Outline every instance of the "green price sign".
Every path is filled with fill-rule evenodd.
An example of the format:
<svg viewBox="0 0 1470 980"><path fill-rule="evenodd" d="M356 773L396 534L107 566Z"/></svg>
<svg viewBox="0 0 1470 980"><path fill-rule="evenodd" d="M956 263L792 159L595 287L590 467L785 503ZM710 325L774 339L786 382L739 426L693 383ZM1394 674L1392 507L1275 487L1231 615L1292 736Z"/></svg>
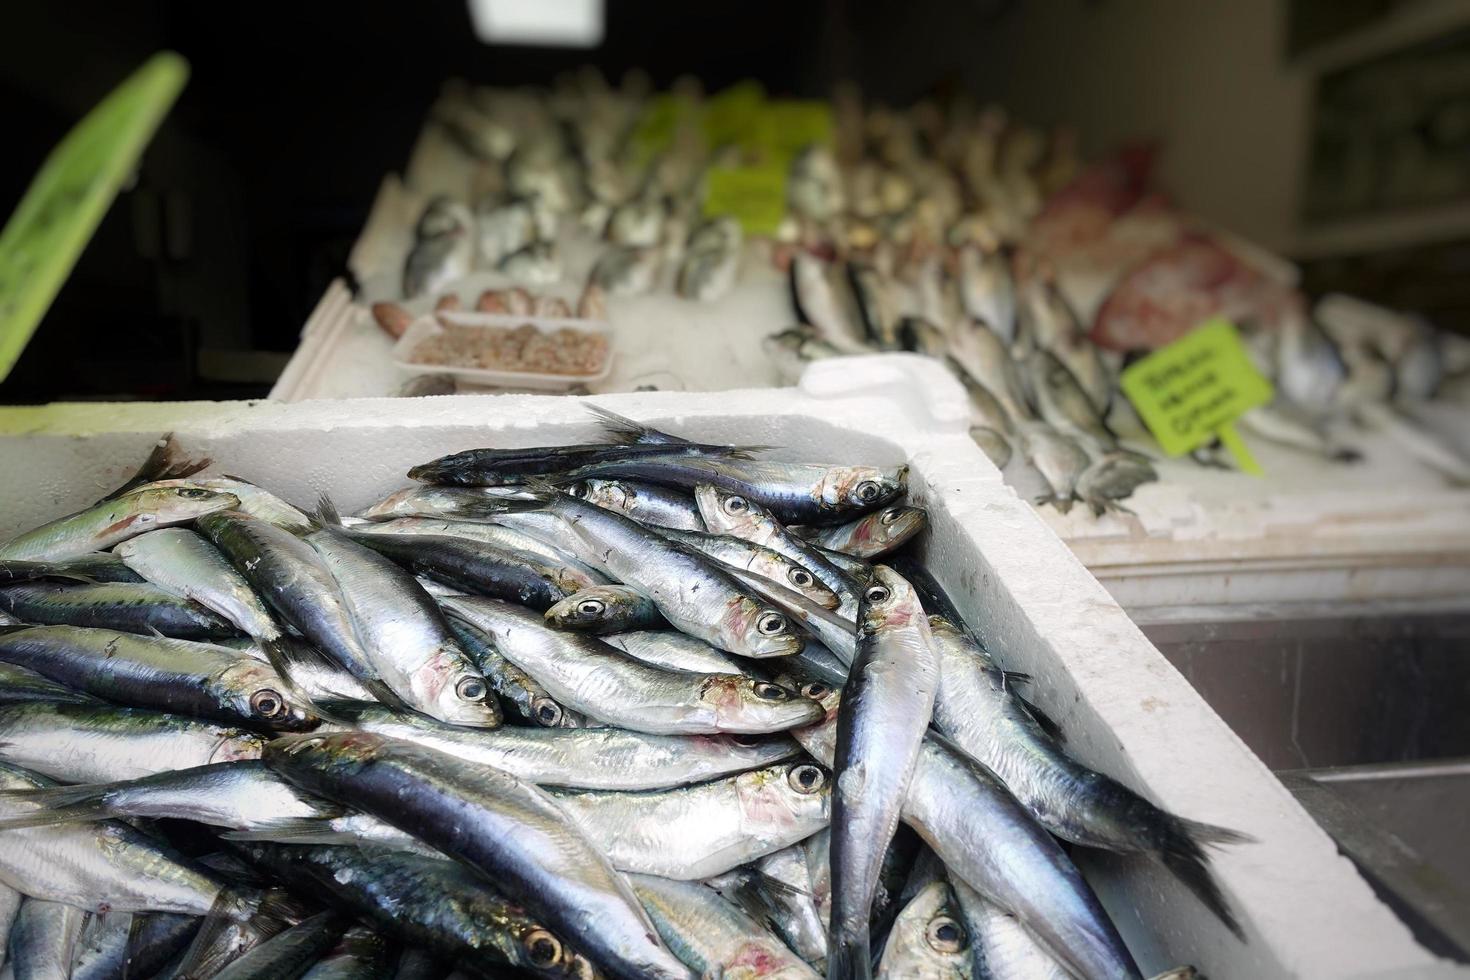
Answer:
<svg viewBox="0 0 1470 980"><path fill-rule="evenodd" d="M1221 318L1207 322L1182 338L1130 366L1121 374L1121 388L1166 453L1174 457L1187 453L1219 436L1244 470L1257 475L1261 471L1234 430L1233 422L1248 410L1268 403L1274 398L1271 383L1257 371L1232 324Z"/></svg>
<svg viewBox="0 0 1470 980"><path fill-rule="evenodd" d="M705 175L706 191L703 212L706 217L732 216L738 220L747 235L773 235L784 218L786 209L786 169L782 166L713 168Z"/></svg>
<svg viewBox="0 0 1470 980"><path fill-rule="evenodd" d="M72 129L47 158L0 235L0 381L10 372L73 266L187 79L188 65L179 55L166 52L153 57L111 93Z"/></svg>

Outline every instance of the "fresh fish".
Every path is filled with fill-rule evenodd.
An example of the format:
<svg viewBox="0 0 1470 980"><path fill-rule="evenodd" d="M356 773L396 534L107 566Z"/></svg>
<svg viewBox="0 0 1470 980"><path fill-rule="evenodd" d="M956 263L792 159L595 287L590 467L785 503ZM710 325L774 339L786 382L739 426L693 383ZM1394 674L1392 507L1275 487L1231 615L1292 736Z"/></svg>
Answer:
<svg viewBox="0 0 1470 980"><path fill-rule="evenodd" d="M899 341L903 349L938 358L946 358L948 350L948 337L942 329L929 320L919 316L910 315L899 318L897 330Z"/></svg>
<svg viewBox="0 0 1470 980"><path fill-rule="evenodd" d="M70 980L110 980L125 976L128 968L128 938L133 925L133 915L123 914L89 917L82 930L70 965Z"/></svg>
<svg viewBox="0 0 1470 980"><path fill-rule="evenodd" d="M501 259L495 268L516 282L531 286L547 286L559 282L562 277L562 262L554 241L535 241Z"/></svg>
<svg viewBox="0 0 1470 980"><path fill-rule="evenodd" d="M1016 291L1008 257L1001 250L985 251L974 244L957 250L957 279L961 303L966 315L982 323L995 332L1002 342L1009 346L1016 338Z"/></svg>
<svg viewBox="0 0 1470 980"><path fill-rule="evenodd" d="M661 528L660 533L669 540L686 546L725 565L734 566L792 589L824 608L835 609L841 604L837 593L800 563L764 545L731 535L702 532L683 532Z"/></svg>
<svg viewBox="0 0 1470 980"><path fill-rule="evenodd" d="M1024 391L1016 364L1003 341L983 324L971 320L957 325L951 336L951 357L956 364L1001 406L1005 417L1013 424L1019 424L1034 417L1025 403Z"/></svg>
<svg viewBox="0 0 1470 980"><path fill-rule="evenodd" d="M657 280L662 261L661 249L654 247L613 246L604 252L591 271L589 281L613 297L640 296L652 291Z"/></svg>
<svg viewBox="0 0 1470 980"><path fill-rule="evenodd" d="M233 494L239 499L238 511L294 533L305 533L312 527L312 521L304 512L271 493L247 481L232 476L195 477L189 479L157 481L148 486L160 488L168 487L201 488Z"/></svg>
<svg viewBox="0 0 1470 980"><path fill-rule="evenodd" d="M549 795L503 772L470 764L424 747L355 732L279 739L267 746L266 762L300 787L381 818L465 863L583 950L610 975L633 980L671 978L689 979L691 975L659 939L626 882Z"/></svg>
<svg viewBox="0 0 1470 980"><path fill-rule="evenodd" d="M1323 328L1303 310L1297 309L1284 316L1276 334L1276 345L1274 362L1276 383L1281 393L1290 401L1312 413L1321 414L1331 408L1339 389L1347 377L1347 367L1340 349Z"/></svg>
<svg viewBox="0 0 1470 980"><path fill-rule="evenodd" d="M828 974L831 979L870 975L870 913L883 855L896 831L935 699L939 667L924 613L911 586L892 570L876 565L874 581L865 590L858 610L858 649L844 691L838 718L834 773L836 789L832 807L832 942Z"/></svg>
<svg viewBox="0 0 1470 980"><path fill-rule="evenodd" d="M1116 381L1113 371L1104 360L1101 349L1084 334L1073 334L1048 348L1049 352L1067 367L1087 397L1095 411L1101 418L1106 419L1112 406Z"/></svg>
<svg viewBox="0 0 1470 980"><path fill-rule="evenodd" d="M845 354L872 352L868 340L854 315L844 307L827 274L825 266L821 260L803 251L797 251L793 256L788 272L788 285L794 312L799 322L813 326L824 340Z"/></svg>
<svg viewBox="0 0 1470 980"><path fill-rule="evenodd" d="M1248 410L1237 420L1242 428L1269 441L1331 460L1342 462L1352 462L1361 458L1359 453L1334 441L1320 418L1315 418L1284 398L1278 397L1271 403ZM1219 461L1211 459L1201 465L1212 465L1227 469L1233 468L1233 458L1226 453Z"/></svg>
<svg viewBox="0 0 1470 980"><path fill-rule="evenodd" d="M788 384L796 384L808 365L817 360L840 356L843 352L829 342L816 335L812 327L804 325L790 328L767 336L762 343L762 348L776 365L781 379Z"/></svg>
<svg viewBox="0 0 1470 980"><path fill-rule="evenodd" d="M856 626L854 621L845 619L833 610L828 610L809 601L801 594L770 581L738 569L733 569L735 576L765 598L774 603L805 628L818 643L832 653L844 664L850 661L855 654L856 640ZM802 649L792 656L800 657L810 644L811 640L805 640Z"/></svg>
<svg viewBox="0 0 1470 980"><path fill-rule="evenodd" d="M228 894L220 880L172 855L154 840L120 821L106 821L19 829L5 832L6 847L0 849L0 882L27 895L46 901L60 902L96 912L129 912L168 911L203 916L219 904L232 915L241 914L246 906ZM49 780L17 768L0 765L0 790L47 789L55 785ZM0 817L29 812L34 806L9 796L0 802Z"/></svg>
<svg viewBox="0 0 1470 980"><path fill-rule="evenodd" d="M559 790L551 794L567 814L576 821L619 870L683 880L703 879L721 873L808 837L828 824L830 795L826 770L810 763L799 762L764 768L688 787L635 793Z"/></svg>
<svg viewBox="0 0 1470 980"><path fill-rule="evenodd" d="M628 480L594 480L581 481L565 488L569 494L648 525L693 532L703 532L705 528L693 499L688 493L670 489L654 484Z"/></svg>
<svg viewBox="0 0 1470 980"><path fill-rule="evenodd" d="M400 564L409 570L466 592L514 601L543 611L576 591L596 583L570 569L549 565L536 556L523 552L517 553L464 538L441 535L384 535L344 528L341 533Z"/></svg>
<svg viewBox="0 0 1470 980"><path fill-rule="evenodd" d="M494 268L505 257L523 248L536 238L537 232L534 210L530 200L518 199L501 202L495 198L485 198L476 207L476 221L478 258L485 267Z"/></svg>
<svg viewBox="0 0 1470 980"><path fill-rule="evenodd" d="M557 546L573 551L581 560L650 597L666 620L678 628L721 649L746 656L759 657L787 655L799 648L799 641L784 613L755 597L749 588L741 585L721 566L693 553L629 519L553 490L540 490L535 511L523 510L524 502L507 501L514 511L497 518L502 522L538 533Z"/></svg>
<svg viewBox="0 0 1470 980"><path fill-rule="evenodd" d="M272 936L235 959L214 975L217 980L276 980L280 978L299 978L318 959L335 945L345 930L348 920L334 910L319 913Z"/></svg>
<svg viewBox="0 0 1470 980"><path fill-rule="evenodd" d="M545 614L546 622L553 627L602 634L661 628L667 625L657 608L646 596L626 586L600 585L579 591L550 607ZM0 688L0 697L4 696L3 688Z"/></svg>
<svg viewBox="0 0 1470 980"><path fill-rule="evenodd" d="M361 925L348 928L333 949L302 975L301 980L378 980L384 975L387 965L388 949L386 941L371 930Z"/></svg>
<svg viewBox="0 0 1470 980"><path fill-rule="evenodd" d="M1210 874L1204 846L1246 842L1247 837L1230 830L1179 818L1156 807L1120 783L1069 758L1014 695L983 650L951 623L934 616L930 624L941 661L941 681L934 721L961 751L990 768L1049 831L1070 842L1117 852L1146 854L1163 864L1200 898L1233 932L1242 933L1228 902Z"/></svg>
<svg viewBox="0 0 1470 980"><path fill-rule="evenodd" d="M61 684L22 666L0 662L0 706L38 702L62 702L78 704L100 704L99 699ZM23 625L17 623L5 625Z"/></svg>
<svg viewBox="0 0 1470 980"><path fill-rule="evenodd" d="M23 622L53 625L94 626L147 634L156 632L182 639L221 639L237 635L234 625L199 604L156 586L144 583L59 583L33 582L0 587L0 607Z"/></svg>
<svg viewBox="0 0 1470 980"><path fill-rule="evenodd" d="M80 907L28 897L22 904L12 926L9 944L10 961L15 971L16 980L68 980L72 975L72 965L81 937L87 913Z"/></svg>
<svg viewBox="0 0 1470 980"><path fill-rule="evenodd" d="M960 913L970 940L974 962L982 971L981 975L999 980L1072 980L1073 975L1047 952L1046 948L1029 933L1014 916L993 904L963 882L955 882L953 887Z"/></svg>
<svg viewBox="0 0 1470 980"><path fill-rule="evenodd" d="M424 294L436 295L471 272L475 246L473 214L465 206L441 196L430 202L421 216L416 232L416 240L405 260L402 283L403 297L408 300Z"/></svg>
<svg viewBox="0 0 1470 980"><path fill-rule="evenodd" d="M0 884L0 963L6 962L8 950L8 941L12 926L21 904L26 899L21 893L6 885Z"/></svg>
<svg viewBox="0 0 1470 980"><path fill-rule="evenodd" d="M444 958L486 972L508 965L530 970L541 976L595 980L600 977L591 964L522 908L485 883L482 877L460 863L399 851L372 851L350 846L305 846L249 842L238 846L253 861L328 902L343 904L411 946L430 949Z"/></svg>
<svg viewBox="0 0 1470 980"><path fill-rule="evenodd" d="M1020 432L1026 460L1040 473L1050 492L1036 499L1038 504L1050 503L1062 514L1068 513L1075 498L1077 482L1090 463L1086 453L1074 440L1041 422L1028 422L1021 425Z"/></svg>
<svg viewBox="0 0 1470 980"><path fill-rule="evenodd" d="M687 965L704 977L756 976L776 980L817 980L817 974L756 920L703 884L638 874L630 876L633 889L665 941Z"/></svg>
<svg viewBox="0 0 1470 980"><path fill-rule="evenodd" d="M1078 478L1075 490L1076 496L1088 505L1097 517L1109 510L1123 509L1116 502L1127 498L1140 486L1157 480L1158 476L1149 461L1134 453L1124 451L1107 454L1094 461Z"/></svg>
<svg viewBox="0 0 1470 980"><path fill-rule="evenodd" d="M359 679L339 663L310 644L296 639L287 638L273 646L269 655L257 645L242 647L243 652L276 666L297 690L312 702L346 700L374 700L374 693Z"/></svg>
<svg viewBox="0 0 1470 980"><path fill-rule="evenodd" d="M32 626L28 627L0 627L0 660L23 666L82 691L136 707L172 711L234 724L288 731L314 727L320 719L293 691L289 683L267 664L227 648L171 638L142 636L105 629L65 626Z"/></svg>
<svg viewBox="0 0 1470 980"><path fill-rule="evenodd" d="M0 560L0 582L7 583L32 581L48 578L66 581L95 582L143 582L142 578L130 569L111 553L97 552L58 561L35 561L23 559Z"/></svg>
<svg viewBox="0 0 1470 980"><path fill-rule="evenodd" d="M274 641L280 638L281 630L249 584L214 546L194 531L179 527L150 532L117 545L115 552L131 568L150 582L177 595L190 599L215 612L252 637L262 641Z"/></svg>
<svg viewBox="0 0 1470 980"><path fill-rule="evenodd" d="M901 546L927 526L927 513L922 508L896 505L863 516L849 523L827 528L803 529L797 533L816 546L865 560L879 557Z"/></svg>
<svg viewBox="0 0 1470 980"><path fill-rule="evenodd" d="M131 976L153 976L161 973L180 958L201 928L203 920L197 916L168 913L134 913L124 932L124 943L120 951L111 946L95 971L84 970L84 964L79 963L74 971L73 980L126 980ZM121 964L115 959L121 952Z"/></svg>
<svg viewBox="0 0 1470 980"><path fill-rule="evenodd" d="M128 708L55 702L37 702L0 707L0 760L69 783L85 783L134 778L213 763L258 758L266 739L238 728L228 728L189 717Z"/></svg>
<svg viewBox="0 0 1470 980"><path fill-rule="evenodd" d="M327 527L306 538L335 580L357 636L384 683L408 705L442 721L484 727L498 726L503 718L485 680L459 646L435 602L410 575L387 558L347 537L337 527ZM324 518L331 519L330 507L324 502Z"/></svg>
<svg viewBox="0 0 1470 980"><path fill-rule="evenodd" d="M845 575L850 585L855 589L867 584L872 576L872 563L867 560L817 545L815 547L818 554L829 562ZM803 534L814 529L801 528Z"/></svg>
<svg viewBox="0 0 1470 980"><path fill-rule="evenodd" d="M1059 431L1086 445L1095 445L1102 451L1116 451L1119 447L1117 437L1108 427L1096 407L1074 375L1051 351L1043 348L1034 351L1024 364L1041 418Z"/></svg>
<svg viewBox="0 0 1470 980"><path fill-rule="evenodd" d="M262 519L239 514L208 516L197 525L281 619L295 628L315 646L353 674L361 683L383 699L396 702L396 697L383 682L379 670L358 638L344 598L332 574L312 547L292 533Z"/></svg>
<svg viewBox="0 0 1470 980"><path fill-rule="evenodd" d="M492 731L449 726L416 716L398 715L373 705L338 705L337 711L363 731L420 744L465 760L493 767L536 785L623 791L663 789L722 777L778 762L797 753L796 743L781 737L757 740L742 736L673 736L648 734L613 728L590 729L506 727Z"/></svg>
<svg viewBox="0 0 1470 980"><path fill-rule="evenodd" d="M593 587L605 584L605 576L531 535L499 525L468 521L445 520L417 517L395 518L379 523L368 522L354 523L349 519L345 521L355 532L363 533L450 536L478 542L506 551L526 553L540 559L542 563L561 568L586 580ZM419 488L426 491L435 488Z"/></svg>
<svg viewBox="0 0 1470 980"><path fill-rule="evenodd" d="M750 865L707 880L706 884L760 920L768 921L789 947L808 963L821 969L827 955L826 921L820 915L814 898L804 845L798 843L766 855Z"/></svg>
<svg viewBox="0 0 1470 980"><path fill-rule="evenodd" d="M1087 333L1074 310L1057 285L1053 276L1046 274L1033 278L1021 292L1018 318L1024 326L1018 326L1016 343L1022 346L1031 345L1038 348L1053 349Z"/></svg>
<svg viewBox="0 0 1470 980"><path fill-rule="evenodd" d="M448 619L452 631L478 668L505 709L512 711L527 723L550 728L583 728L587 722L581 715L565 707L531 676L504 657L496 648L493 639L482 630L451 614Z"/></svg>
<svg viewBox="0 0 1470 980"><path fill-rule="evenodd" d="M540 615L497 599L444 598L445 610L485 632L504 656L542 683L557 701L610 724L651 733L711 734L720 732L754 734L781 731L815 720L820 715L785 688L738 674L701 674L668 670L637 661L596 638L547 628Z"/></svg>
<svg viewBox="0 0 1470 980"><path fill-rule="evenodd" d="M521 496L521 492L518 488L438 486L420 486L398 490L360 512L360 516L371 521L387 521L399 518L449 519L461 523L474 518L483 507L486 501Z"/></svg>
<svg viewBox="0 0 1470 980"><path fill-rule="evenodd" d="M0 559L62 560L105 549L149 530L186 523L208 514L236 507L240 501L232 494L192 487L139 489L99 503L85 510L53 521L20 535L0 547Z"/></svg>
<svg viewBox="0 0 1470 980"><path fill-rule="evenodd" d="M879 980L969 980L973 975L970 945L966 929L952 903L948 886L941 880L928 885L903 907L890 931L876 974Z"/></svg>
<svg viewBox="0 0 1470 980"><path fill-rule="evenodd" d="M676 278L676 291L681 297L706 302L713 302L725 296L735 284L741 268L741 243L709 248L696 248L691 245L684 257Z"/></svg>
<svg viewBox="0 0 1470 980"><path fill-rule="evenodd" d="M603 641L637 660L670 670L709 674L738 674L746 672L734 658L704 642L674 630L651 630L626 632L602 636Z"/></svg>
<svg viewBox="0 0 1470 980"><path fill-rule="evenodd" d="M889 289L882 276L876 269L850 261L845 264L846 278L855 300L859 318L867 340L871 345L881 350L896 350L901 348L898 330L898 318Z"/></svg>
<svg viewBox="0 0 1470 980"><path fill-rule="evenodd" d="M704 483L696 488L695 497L706 525L718 533L734 536L770 549L810 573L837 598L836 606L818 602L825 608L835 609L840 618L851 620L856 616L858 601L857 590L844 574L818 552L816 547L787 530L766 507L744 495ZM807 600L816 601L806 590L798 590ZM777 581L784 587L796 588L790 581Z"/></svg>

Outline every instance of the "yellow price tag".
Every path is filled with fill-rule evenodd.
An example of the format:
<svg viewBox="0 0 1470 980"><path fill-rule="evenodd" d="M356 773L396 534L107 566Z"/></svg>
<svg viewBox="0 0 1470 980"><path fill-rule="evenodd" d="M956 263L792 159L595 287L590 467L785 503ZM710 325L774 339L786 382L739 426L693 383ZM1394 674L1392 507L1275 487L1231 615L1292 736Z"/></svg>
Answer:
<svg viewBox="0 0 1470 980"><path fill-rule="evenodd" d="M189 65L177 54L166 52L154 56L120 85L75 126L47 158L0 235L0 380L8 375L125 180L185 84Z"/></svg>
<svg viewBox="0 0 1470 980"><path fill-rule="evenodd" d="M1183 455L1219 436L1245 472L1261 473L1232 424L1243 413L1273 400L1273 390L1269 381L1257 371L1231 322L1217 318L1137 362L1121 373L1121 388L1166 453L1172 456Z"/></svg>
<svg viewBox="0 0 1470 980"><path fill-rule="evenodd" d="M726 89L711 98L706 104L703 119L703 128L708 145L716 148L728 144L735 144L744 147L760 144L758 133L762 125L761 111L765 98L764 89L758 82L747 80Z"/></svg>
<svg viewBox="0 0 1470 980"><path fill-rule="evenodd" d="M789 160L810 145L827 145L831 143L834 127L831 107L828 103L815 100L774 100L767 103L763 110L764 119L761 134L768 142L777 158Z"/></svg>
<svg viewBox="0 0 1470 980"><path fill-rule="evenodd" d="M732 216L738 220L747 235L773 235L785 217L786 207L786 172L784 166L755 167L715 168L706 173L706 193L703 212L706 217Z"/></svg>

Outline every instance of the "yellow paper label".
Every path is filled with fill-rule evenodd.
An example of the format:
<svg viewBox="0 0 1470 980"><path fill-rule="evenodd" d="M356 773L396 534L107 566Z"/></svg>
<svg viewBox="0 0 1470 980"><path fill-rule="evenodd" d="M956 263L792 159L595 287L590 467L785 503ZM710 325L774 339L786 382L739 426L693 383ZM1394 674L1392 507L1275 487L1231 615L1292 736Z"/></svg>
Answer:
<svg viewBox="0 0 1470 980"><path fill-rule="evenodd" d="M8 375L122 185L188 78L188 66L182 57L166 51L151 58L80 121L46 159L0 235L0 380Z"/></svg>
<svg viewBox="0 0 1470 980"><path fill-rule="evenodd" d="M738 220L747 235L773 235L786 215L786 170L779 166L753 167L715 168L706 173L706 193L703 212L706 217L732 216Z"/></svg>
<svg viewBox="0 0 1470 980"><path fill-rule="evenodd" d="M1166 453L1178 457L1210 441L1248 410L1270 402L1274 394L1270 382L1257 371L1232 324L1222 319L1211 320L1182 338L1130 366L1120 375L1121 388ZM1231 431L1228 441L1239 442Z"/></svg>

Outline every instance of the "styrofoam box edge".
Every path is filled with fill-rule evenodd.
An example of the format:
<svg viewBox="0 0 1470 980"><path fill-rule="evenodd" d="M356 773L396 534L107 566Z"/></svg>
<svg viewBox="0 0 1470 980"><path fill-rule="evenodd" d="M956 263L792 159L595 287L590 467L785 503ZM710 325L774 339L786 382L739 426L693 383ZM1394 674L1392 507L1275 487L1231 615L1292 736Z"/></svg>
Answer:
<svg viewBox="0 0 1470 980"><path fill-rule="evenodd" d="M1218 977L1331 976L1438 973L1443 964L1418 945L1327 836L1145 637L1064 545L1012 491L968 437L965 394L941 366L921 357L890 355L814 364L797 388L703 393L653 392L595 396L596 404L693 438L786 446L788 458L910 464L912 496L931 510L928 565L1004 665L1035 677L1029 693L1066 731L1069 751L1175 813L1248 833L1258 842L1215 852L1214 869L1250 939L1242 945L1162 869L1144 860L1078 852L1084 869L1148 974L1188 962ZM301 504L329 491L343 508L357 508L405 482L406 467L442 453L483 445L520 446L591 440L597 432L579 398L522 395L277 403L259 402L50 406L0 410L6 466L0 469L0 534L8 535L86 505L127 477L160 433L172 430L186 450L213 455L219 469L262 484Z"/></svg>

